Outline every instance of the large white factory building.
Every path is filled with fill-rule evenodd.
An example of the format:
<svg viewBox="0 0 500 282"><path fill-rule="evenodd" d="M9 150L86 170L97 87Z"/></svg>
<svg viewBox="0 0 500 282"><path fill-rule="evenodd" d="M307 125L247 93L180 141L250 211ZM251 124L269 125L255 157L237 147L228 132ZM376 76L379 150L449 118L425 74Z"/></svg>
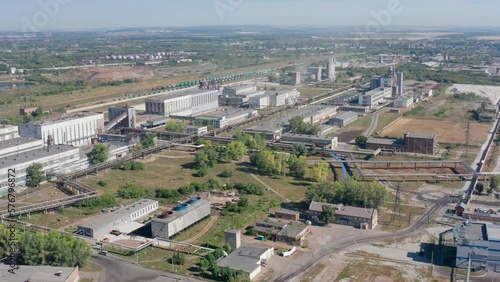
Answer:
<svg viewBox="0 0 500 282"><path fill-rule="evenodd" d="M19 125L19 132L22 137L30 137L42 139L45 144L50 134L52 137L52 144L60 144L76 146L83 146L91 144L91 139L97 137L98 133L104 132L104 113L82 112L58 119L41 121Z"/></svg>
<svg viewBox="0 0 500 282"><path fill-rule="evenodd" d="M190 89L179 92L173 94L165 95L155 99L147 99L145 103L146 109L146 114L160 115L165 116L173 115L182 116L192 116L212 111L218 108L219 90L215 89Z"/></svg>

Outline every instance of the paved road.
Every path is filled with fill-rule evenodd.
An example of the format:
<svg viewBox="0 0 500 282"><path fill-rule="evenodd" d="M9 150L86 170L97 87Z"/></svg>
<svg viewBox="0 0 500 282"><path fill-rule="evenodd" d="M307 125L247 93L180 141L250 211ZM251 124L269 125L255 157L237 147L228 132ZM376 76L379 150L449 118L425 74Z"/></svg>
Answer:
<svg viewBox="0 0 500 282"><path fill-rule="evenodd" d="M163 278L162 282L175 282L179 281L202 282L194 278L173 274L165 272L146 269L136 265L134 263L117 258L109 254L106 256L95 254L91 257L91 261L103 267L103 269L100 274L98 282L149 282L154 280L159 277Z"/></svg>

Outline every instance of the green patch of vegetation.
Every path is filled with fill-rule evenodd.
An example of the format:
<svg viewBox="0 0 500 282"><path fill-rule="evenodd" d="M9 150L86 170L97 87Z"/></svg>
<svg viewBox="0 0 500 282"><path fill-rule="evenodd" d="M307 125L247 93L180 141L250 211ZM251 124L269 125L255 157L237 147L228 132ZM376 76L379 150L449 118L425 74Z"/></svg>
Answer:
<svg viewBox="0 0 500 282"><path fill-rule="evenodd" d="M420 105L403 114L403 116L407 117L420 115L424 110L425 109L423 105Z"/></svg>

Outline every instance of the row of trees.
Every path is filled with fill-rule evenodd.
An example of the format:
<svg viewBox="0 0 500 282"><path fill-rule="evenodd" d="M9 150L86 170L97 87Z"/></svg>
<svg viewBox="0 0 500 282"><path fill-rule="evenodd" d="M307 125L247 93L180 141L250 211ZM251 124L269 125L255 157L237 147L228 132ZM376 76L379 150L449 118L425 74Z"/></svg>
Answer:
<svg viewBox="0 0 500 282"><path fill-rule="evenodd" d="M260 175L284 175L288 172L289 175L297 178L304 178L308 170L308 165L304 156L298 156L294 154L288 154L280 152L275 152L268 150L262 150L251 155L250 158L251 163L257 170ZM317 162L312 169L313 181L320 182L326 181L330 170L328 163L324 162Z"/></svg>
<svg viewBox="0 0 500 282"><path fill-rule="evenodd" d="M172 199L176 200L182 196L188 196L197 193L212 190L237 190L240 194L253 195L263 195L265 190L262 186L250 183L233 183L229 182L225 184L221 183L215 179L210 178L207 182L203 183L197 182L192 182L175 190L171 189L162 188L155 190L155 195L157 198L168 199ZM123 186L120 190L125 188L127 186ZM127 191L132 189L128 187ZM134 189L135 192L135 187L131 187Z"/></svg>
<svg viewBox="0 0 500 282"><path fill-rule="evenodd" d="M209 141L203 141L204 148L199 151L198 152L195 157L194 166L198 171L198 176L203 176L207 173L209 168L213 167L216 163L229 163L232 161L237 161L241 159L247 153L247 148L245 144L239 141L234 141L226 146L214 145Z"/></svg>
<svg viewBox="0 0 500 282"><path fill-rule="evenodd" d="M386 195L386 187L378 182L365 183L361 183L354 180L348 180L350 181L338 182L323 182L310 187L306 194L307 199L311 201L316 201L360 207L367 208L377 208L381 206L385 199Z"/></svg>
<svg viewBox="0 0 500 282"><path fill-rule="evenodd" d="M81 267L85 265L91 255L91 248L87 243L68 234L58 232L54 231L50 231L47 236L40 233L25 232L17 235L19 250L18 264L23 265L45 265L71 267L77 266ZM4 257L8 255L7 250L10 249L9 245L11 232L5 226L0 224L0 257Z"/></svg>

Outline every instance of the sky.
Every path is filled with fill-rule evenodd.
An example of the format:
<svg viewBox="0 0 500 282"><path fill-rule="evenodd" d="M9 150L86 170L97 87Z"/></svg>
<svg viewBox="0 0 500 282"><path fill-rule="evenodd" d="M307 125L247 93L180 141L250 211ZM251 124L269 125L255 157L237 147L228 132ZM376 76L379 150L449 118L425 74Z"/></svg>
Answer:
<svg viewBox="0 0 500 282"><path fill-rule="evenodd" d="M110 29L129 27L169 27L215 25L280 25L288 26L301 25L324 26L338 26L347 25L366 26L373 30L393 26L435 26L439 27L456 26L477 26L500 27L500 18L497 13L500 9L500 1L496 0L141 0L0 0L0 30L39 31L56 29L75 30Z"/></svg>

